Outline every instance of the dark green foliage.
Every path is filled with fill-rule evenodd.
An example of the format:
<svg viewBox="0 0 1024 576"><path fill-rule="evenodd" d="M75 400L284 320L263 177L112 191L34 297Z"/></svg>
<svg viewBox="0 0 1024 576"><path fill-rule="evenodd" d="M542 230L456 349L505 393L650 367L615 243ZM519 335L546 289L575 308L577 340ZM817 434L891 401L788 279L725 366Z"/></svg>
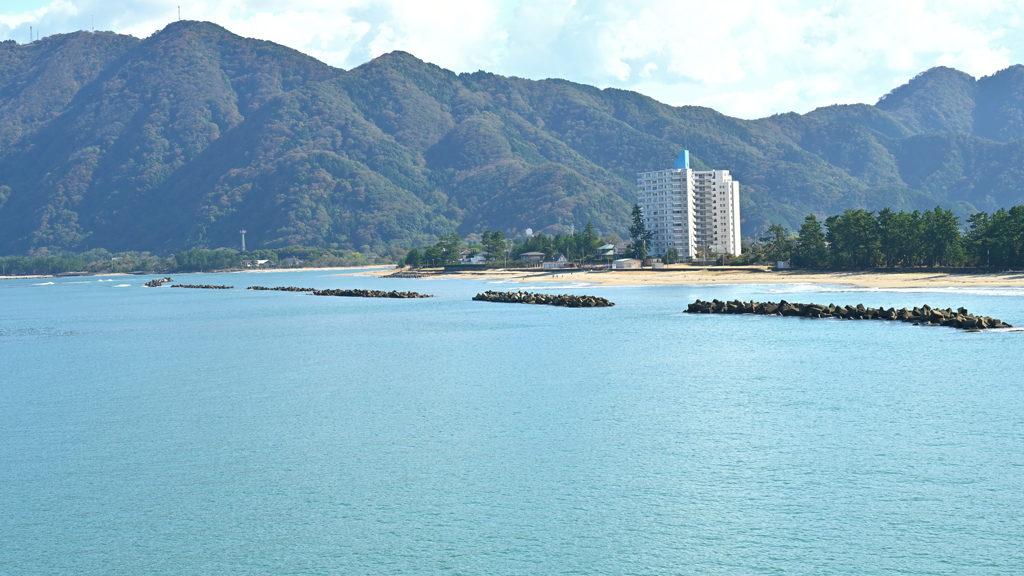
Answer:
<svg viewBox="0 0 1024 576"><path fill-rule="evenodd" d="M828 248L821 223L814 214L807 216L800 229L797 244L792 251L792 264L797 267L812 268L820 268L828 266Z"/></svg>
<svg viewBox="0 0 1024 576"><path fill-rule="evenodd" d="M837 268L865 268L874 266L876 262L875 256L879 253L879 224L874 214L862 209L856 210L847 210L841 215L830 216L825 220L828 231L826 238L829 243L832 265Z"/></svg>
<svg viewBox="0 0 1024 576"><path fill-rule="evenodd" d="M841 269L853 268L938 266L945 267L989 267L1004 268L1024 266L1024 206L1014 206L1008 210L1001 209L992 214L978 211L968 219L969 227L965 232L958 217L951 211L938 207L926 212L894 212L887 207L876 214L862 210L849 210L826 219L827 234L822 236L820 223L813 214L806 217L793 253L793 265L800 267L831 267ZM771 243L762 250L756 246L744 249L750 261L767 260L773 251Z"/></svg>
<svg viewBox="0 0 1024 576"><path fill-rule="evenodd" d="M764 251L765 257L770 262L786 261L791 258L793 247L793 242L789 235L788 230L779 224L774 224L769 227L766 237L761 240L764 244Z"/></svg>
<svg viewBox="0 0 1024 576"><path fill-rule="evenodd" d="M419 268L422 264L422 258L421 254L419 250L415 248L409 250L404 259L405 260L399 264L404 265L413 268Z"/></svg>
<svg viewBox="0 0 1024 576"><path fill-rule="evenodd" d="M629 231L631 242L628 251L631 258L642 260L647 258L649 251L649 245L653 238L653 232L647 230L640 207L635 204L632 211L632 224Z"/></svg>
<svg viewBox="0 0 1024 576"><path fill-rule="evenodd" d="M979 208L993 212L1024 201L1024 71L1019 65L979 80L946 68L928 71L874 105L830 106L804 115L784 114L753 121L730 118L704 107L670 107L634 92L590 87L560 80L533 81L484 73L458 75L399 51L345 72L279 45L236 36L213 24L181 21L143 40L110 33L55 35L30 45L0 44L0 254L42 250L145 249L170 253L194 248L238 247L238 229L247 228L249 246L266 249L300 245L343 251L310 257L357 261L355 253L393 256L456 232L466 236L496 230L516 238L529 226L550 239L590 222L603 231L624 234L630 225L636 172L669 166L681 148L689 148L694 167L728 169L741 184L743 228L748 237L772 223L797 228L806 213L835 213L846 209L922 211L937 205L963 219ZM581 258L589 247L572 241L556 249ZM962 257L933 246L928 258L943 262Z"/></svg>
<svg viewBox="0 0 1024 576"><path fill-rule="evenodd" d="M223 250L203 250L196 249L192 250L179 252L174 255L174 271L208 271L220 269L236 268L240 266L242 259L238 252Z"/></svg>
<svg viewBox="0 0 1024 576"><path fill-rule="evenodd" d="M506 257L506 253L510 247L503 231L489 231L484 232L481 236L481 244L487 255L487 260L502 260Z"/></svg>
<svg viewBox="0 0 1024 576"><path fill-rule="evenodd" d="M1001 268L1015 267L1019 268L1024 266L1024 206L1015 206L1007 210L1001 209L990 215L983 212L973 215L970 221L970 227L965 240L965 251L969 260L980 266L991 266Z"/></svg>

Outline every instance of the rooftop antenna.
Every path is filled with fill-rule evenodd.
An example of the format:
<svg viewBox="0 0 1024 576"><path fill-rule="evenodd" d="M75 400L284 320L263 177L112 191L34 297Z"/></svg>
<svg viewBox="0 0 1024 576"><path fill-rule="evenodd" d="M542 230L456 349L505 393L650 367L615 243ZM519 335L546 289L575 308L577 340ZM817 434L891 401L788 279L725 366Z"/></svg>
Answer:
<svg viewBox="0 0 1024 576"><path fill-rule="evenodd" d="M245 238L246 230L242 229L241 231L240 229L241 237L241 244L242 252L246 252L245 242Z"/></svg>

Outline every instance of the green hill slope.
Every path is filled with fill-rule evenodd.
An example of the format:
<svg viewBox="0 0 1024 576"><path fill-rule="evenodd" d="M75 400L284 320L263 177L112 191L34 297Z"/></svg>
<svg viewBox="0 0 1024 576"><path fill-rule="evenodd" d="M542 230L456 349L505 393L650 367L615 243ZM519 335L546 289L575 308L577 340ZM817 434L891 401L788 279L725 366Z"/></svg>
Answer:
<svg viewBox="0 0 1024 576"><path fill-rule="evenodd" d="M108 33L79 33L50 37L29 45L0 43L0 254L51 248L167 251L190 247L235 245L239 228L247 229L249 246L316 245L378 252L423 243L455 229L463 234L497 228L513 235L527 228L555 232L592 222L604 233L625 233L636 172L669 166L681 148L689 148L695 166L729 169L742 185L743 233L750 236L772 221L797 227L806 213L831 214L850 208L932 208L938 203L965 215L975 210L1023 203L1024 67L1016 66L979 80L950 69L929 70L883 98L878 105L837 106L749 121L731 118L704 107L671 107L634 92L590 87L562 80L534 81L485 73L455 74L401 52L387 54L346 72L274 43L238 37L211 23L177 22L144 40Z"/></svg>

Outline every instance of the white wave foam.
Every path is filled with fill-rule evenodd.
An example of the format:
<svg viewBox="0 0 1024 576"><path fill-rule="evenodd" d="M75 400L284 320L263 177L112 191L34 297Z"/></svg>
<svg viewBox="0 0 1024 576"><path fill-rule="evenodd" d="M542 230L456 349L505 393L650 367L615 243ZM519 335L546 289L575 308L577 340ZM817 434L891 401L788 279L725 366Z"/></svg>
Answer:
<svg viewBox="0 0 1024 576"><path fill-rule="evenodd" d="M48 282L44 283L39 283L33 285L37 286L54 285L54 282Z"/></svg>
<svg viewBox="0 0 1024 576"><path fill-rule="evenodd" d="M131 285L129 284L121 284L114 286L115 287L128 287Z"/></svg>
<svg viewBox="0 0 1024 576"><path fill-rule="evenodd" d="M522 286L519 290L559 290L576 289L588 287L597 285L596 283L578 282L561 285L549 285L527 286Z"/></svg>

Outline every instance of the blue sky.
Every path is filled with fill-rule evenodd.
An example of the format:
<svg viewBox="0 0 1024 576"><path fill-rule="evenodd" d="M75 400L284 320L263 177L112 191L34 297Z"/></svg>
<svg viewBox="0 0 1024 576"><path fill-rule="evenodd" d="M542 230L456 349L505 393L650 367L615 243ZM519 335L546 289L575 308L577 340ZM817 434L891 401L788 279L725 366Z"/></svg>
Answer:
<svg viewBox="0 0 1024 576"><path fill-rule="evenodd" d="M146 37L173 20L180 2L183 19L210 20L236 33L281 43L343 68L351 68L390 50L401 49L456 72L483 70L534 79L557 77L597 86L632 89L673 105L704 105L735 116L751 118L789 111L803 112L834 103L872 102L919 72L936 65L948 65L980 77L1024 60L1024 2L976 0L971 2L875 0L820 2L744 0L699 1L673 0L624 1L518 0L429 1L425 0L226 0L222 1L154 0L0 0L0 38L28 42L30 26L46 35L88 29L93 17L97 29Z"/></svg>

